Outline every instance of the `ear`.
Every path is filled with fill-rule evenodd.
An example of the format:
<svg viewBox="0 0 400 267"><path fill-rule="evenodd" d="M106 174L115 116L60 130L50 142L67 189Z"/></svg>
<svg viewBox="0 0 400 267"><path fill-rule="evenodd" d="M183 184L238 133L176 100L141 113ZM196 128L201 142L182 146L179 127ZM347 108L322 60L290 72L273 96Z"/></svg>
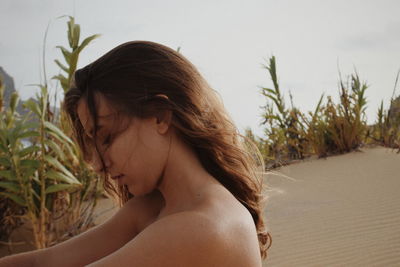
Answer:
<svg viewBox="0 0 400 267"><path fill-rule="evenodd" d="M162 110L156 114L156 118L157 130L160 134L165 134L168 130L171 124L172 116L172 111L168 110ZM169 99L166 95L162 94L158 94L157 97L161 97L166 99L168 100Z"/></svg>

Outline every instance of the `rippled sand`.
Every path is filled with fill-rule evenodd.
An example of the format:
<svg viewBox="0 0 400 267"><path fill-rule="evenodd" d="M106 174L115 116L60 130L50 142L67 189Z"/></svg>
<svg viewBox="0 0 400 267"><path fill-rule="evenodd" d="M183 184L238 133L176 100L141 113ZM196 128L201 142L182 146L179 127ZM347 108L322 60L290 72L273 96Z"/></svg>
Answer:
<svg viewBox="0 0 400 267"><path fill-rule="evenodd" d="M358 152L298 163L283 167L266 175L266 181L272 187L270 192L266 211L267 223L272 235L272 245L269 251L269 258L265 261L264 266L400 266L400 156L396 150L380 147L374 148L365 148Z"/></svg>

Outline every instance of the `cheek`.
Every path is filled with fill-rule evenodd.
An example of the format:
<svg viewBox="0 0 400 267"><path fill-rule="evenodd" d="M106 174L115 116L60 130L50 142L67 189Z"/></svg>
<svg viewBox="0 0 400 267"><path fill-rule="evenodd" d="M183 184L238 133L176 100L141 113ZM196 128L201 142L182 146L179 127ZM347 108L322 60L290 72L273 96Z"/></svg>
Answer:
<svg viewBox="0 0 400 267"><path fill-rule="evenodd" d="M148 128L143 127L138 130L134 128L132 129L128 129L114 140L108 151L108 155L112 163L112 170L115 172L120 172L128 175L135 186L140 186L149 189L153 187L161 174L164 167L169 145L169 139L162 136Z"/></svg>
<svg viewBox="0 0 400 267"><path fill-rule="evenodd" d="M143 166L146 166L144 175L146 176L146 188L149 190L154 189L158 182L159 182L165 167L166 167L169 147L169 138L161 135L156 132L149 131L141 136L142 146L143 150L144 148L143 155Z"/></svg>
<svg viewBox="0 0 400 267"><path fill-rule="evenodd" d="M120 172L132 176L149 177L155 175L154 163L158 162L157 155L160 153L157 150L157 139L152 134L152 133L140 130L134 127L130 127L118 136L116 136L108 150L107 156L111 162L112 167L110 168L115 172Z"/></svg>
<svg viewBox="0 0 400 267"><path fill-rule="evenodd" d="M137 151L139 147L138 144L138 140L137 135L135 131L129 128L122 133L118 136L113 141L108 151L108 155L111 161L114 165L119 168L124 165L127 160L128 162L130 158L134 158Z"/></svg>

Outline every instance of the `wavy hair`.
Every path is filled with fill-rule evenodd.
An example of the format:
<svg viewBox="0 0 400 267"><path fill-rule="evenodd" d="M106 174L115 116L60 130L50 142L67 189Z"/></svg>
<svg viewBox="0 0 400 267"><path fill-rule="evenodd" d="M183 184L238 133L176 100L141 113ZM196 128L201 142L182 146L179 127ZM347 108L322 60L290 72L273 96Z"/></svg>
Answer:
<svg viewBox="0 0 400 267"><path fill-rule="evenodd" d="M133 41L119 45L91 64L75 72L72 86L66 93L64 101L64 108L71 122L75 139L83 152L85 159L89 157L89 145L84 133L82 125L77 115L77 105L82 96L86 99L89 111L94 121L94 136L97 132L97 115L94 97L96 93L102 93L113 106L118 107L123 114L143 118L151 116L163 110L172 110L172 116L171 124L177 131L178 135L192 147L206 171L219 181L225 187L248 209L255 223L262 258L266 258L268 249L272 243L270 234L266 229L263 214L265 200L263 188L263 175L264 166L262 157L255 144L239 133L225 109L216 91L211 88L192 63L181 54L168 47L157 43L146 41ZM104 167L104 162L100 155L105 177L103 182L106 192L117 197L121 205L133 197L125 186L119 187L111 183ZM156 96L163 93L168 99Z"/></svg>

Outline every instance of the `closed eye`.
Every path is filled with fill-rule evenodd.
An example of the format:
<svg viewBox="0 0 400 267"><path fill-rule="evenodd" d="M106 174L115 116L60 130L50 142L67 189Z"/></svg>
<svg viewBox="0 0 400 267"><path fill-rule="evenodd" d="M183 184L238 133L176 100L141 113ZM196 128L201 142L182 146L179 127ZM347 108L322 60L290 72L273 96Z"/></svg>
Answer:
<svg viewBox="0 0 400 267"><path fill-rule="evenodd" d="M110 144L111 139L111 135L109 135L104 139L103 144L103 145L107 145Z"/></svg>

